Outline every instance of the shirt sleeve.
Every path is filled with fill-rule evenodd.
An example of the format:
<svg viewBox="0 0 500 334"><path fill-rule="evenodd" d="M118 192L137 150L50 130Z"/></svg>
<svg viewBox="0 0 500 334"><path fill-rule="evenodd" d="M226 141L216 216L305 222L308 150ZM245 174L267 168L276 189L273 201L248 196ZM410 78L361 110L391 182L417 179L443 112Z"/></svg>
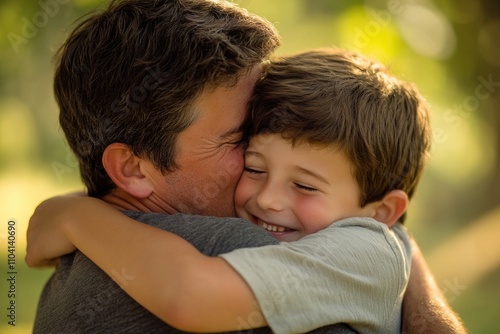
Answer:
<svg viewBox="0 0 500 334"><path fill-rule="evenodd" d="M385 225L368 218L350 218L335 223L320 232L309 235L295 242L249 249L242 249L221 255L243 278L254 292L269 325L275 333L297 333L306 332L327 324L346 323L359 332L384 333L396 332L400 330L401 304L409 273L406 255L406 247L407 239L403 241Z"/></svg>

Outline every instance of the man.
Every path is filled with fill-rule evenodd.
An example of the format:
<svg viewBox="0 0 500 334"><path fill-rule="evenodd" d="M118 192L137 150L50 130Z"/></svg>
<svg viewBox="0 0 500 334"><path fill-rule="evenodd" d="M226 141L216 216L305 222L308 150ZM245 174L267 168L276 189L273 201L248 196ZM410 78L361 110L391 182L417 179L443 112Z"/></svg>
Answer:
<svg viewBox="0 0 500 334"><path fill-rule="evenodd" d="M233 193L243 165L240 126L246 114L245 104L261 74L260 64L279 43L277 34L270 24L222 1L194 0L148 1L114 1L106 11L88 18L75 29L61 50L55 78L55 94L61 110L60 121L69 143L79 160L82 177L90 195L104 200L123 210L165 213L162 220L148 221L151 225L174 231L211 255L230 251L235 248L265 245L273 241L254 240L247 236L230 236L230 245L210 245L210 226L226 226L227 219L205 218L196 215L223 217L234 216ZM61 258L61 263L43 291L38 310L34 333L56 332L177 332L141 307L80 252ZM406 303L409 318L405 324L410 332L421 329L422 319L433 319L433 326L438 332L462 330L446 304L439 304L430 309L417 307L440 296L421 261L416 271L424 269L422 274L410 279L417 282L409 290L416 291ZM133 275L118 267L114 279L122 285L133 279ZM241 319L241 328L251 327L251 314ZM350 331L344 327L319 329L330 332ZM34 264L28 251L27 263Z"/></svg>

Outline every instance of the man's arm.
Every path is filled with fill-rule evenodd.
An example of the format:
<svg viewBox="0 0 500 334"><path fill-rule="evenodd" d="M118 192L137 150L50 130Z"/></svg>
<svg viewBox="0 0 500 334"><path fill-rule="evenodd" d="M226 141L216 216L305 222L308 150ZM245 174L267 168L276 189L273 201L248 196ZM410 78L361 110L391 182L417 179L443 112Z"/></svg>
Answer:
<svg viewBox="0 0 500 334"><path fill-rule="evenodd" d="M410 276L403 303L403 334L423 333L430 334L463 334L467 332L460 319L453 311L447 302L443 294L437 285L433 276L425 261L421 252L416 243L412 239L413 255Z"/></svg>

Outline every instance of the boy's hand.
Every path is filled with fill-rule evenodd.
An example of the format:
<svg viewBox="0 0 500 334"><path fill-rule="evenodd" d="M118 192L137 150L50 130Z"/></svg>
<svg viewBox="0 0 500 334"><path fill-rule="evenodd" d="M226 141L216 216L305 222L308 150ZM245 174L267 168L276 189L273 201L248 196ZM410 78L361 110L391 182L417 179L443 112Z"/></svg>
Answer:
<svg viewBox="0 0 500 334"><path fill-rule="evenodd" d="M70 253L76 250L75 246L68 239L64 231L65 224L70 224L72 210L70 206L74 203L82 200L82 193L73 194L51 198L43 202L36 208L34 213L30 220L27 232L27 252L25 260L28 266L33 267L53 266L57 264L60 256Z"/></svg>

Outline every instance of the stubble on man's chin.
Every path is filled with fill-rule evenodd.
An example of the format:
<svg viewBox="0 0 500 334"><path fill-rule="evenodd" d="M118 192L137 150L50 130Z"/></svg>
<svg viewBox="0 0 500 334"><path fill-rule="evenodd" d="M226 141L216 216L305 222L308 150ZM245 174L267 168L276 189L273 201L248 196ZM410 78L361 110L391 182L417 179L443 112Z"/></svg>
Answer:
<svg viewBox="0 0 500 334"><path fill-rule="evenodd" d="M184 214L199 215L203 216L226 217L237 217L234 205L228 205L220 203L208 203L202 206L193 204L189 205L185 203L178 202L176 205L177 212ZM229 202L235 202L230 200Z"/></svg>
<svg viewBox="0 0 500 334"><path fill-rule="evenodd" d="M226 217L236 217L236 212L234 206L228 206L226 207L222 207L218 208L214 207L205 209L207 210L203 210L198 214L201 215L205 216Z"/></svg>

